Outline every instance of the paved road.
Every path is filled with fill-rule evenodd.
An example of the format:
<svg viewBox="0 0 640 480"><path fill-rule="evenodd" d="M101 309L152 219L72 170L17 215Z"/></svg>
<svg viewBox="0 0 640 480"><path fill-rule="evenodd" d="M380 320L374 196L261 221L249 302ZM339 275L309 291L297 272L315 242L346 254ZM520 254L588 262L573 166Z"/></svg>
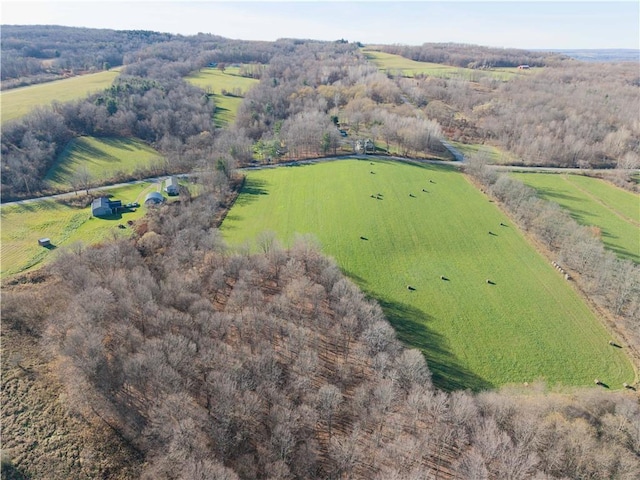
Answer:
<svg viewBox="0 0 640 480"><path fill-rule="evenodd" d="M448 142L443 140L441 142L444 147L454 156L455 160L464 163L466 160L465 156L457 149Z"/></svg>
<svg viewBox="0 0 640 480"><path fill-rule="evenodd" d="M306 165L352 158L364 159L371 158L389 159L404 162L461 166L466 163L464 155L457 149L444 140L443 144L452 154L457 161L447 161L423 159L415 159L395 156L371 155L358 154L354 155L334 156L277 163L238 168L241 171L247 171L299 165ZM571 168L537 167L512 166L507 165L489 165L499 171L525 171L547 173L585 173L585 169ZM170 176L160 176L91 188L90 192L103 191L119 187L143 183L162 183ZM71 192L3 203L2 206L23 205L45 200L60 200L73 197L81 191ZM183 178L197 175L193 173L176 175Z"/></svg>
<svg viewBox="0 0 640 480"><path fill-rule="evenodd" d="M45 200L61 200L74 197L85 190L79 190L77 191L64 193L16 201L2 203L1 206L19 205L23 205ZM88 190L91 192L108 190L114 188L144 183L158 183L160 184L170 176L162 176L160 177L155 177L114 184L91 188Z"/></svg>

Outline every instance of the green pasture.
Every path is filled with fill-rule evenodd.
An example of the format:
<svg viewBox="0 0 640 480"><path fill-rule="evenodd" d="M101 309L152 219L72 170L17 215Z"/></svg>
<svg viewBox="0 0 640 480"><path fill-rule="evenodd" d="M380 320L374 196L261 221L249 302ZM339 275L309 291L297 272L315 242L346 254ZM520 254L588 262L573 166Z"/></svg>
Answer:
<svg viewBox="0 0 640 480"><path fill-rule="evenodd" d="M489 163L496 164L507 164L512 162L516 159L511 154L496 147L491 145L477 144L465 144L458 142L449 140L449 143L462 153L466 157L474 155L480 155L485 157Z"/></svg>
<svg viewBox="0 0 640 480"><path fill-rule="evenodd" d="M245 93L256 84L259 80L239 75L240 67L227 67L224 72L216 68L204 68L187 76L186 80L204 90L213 96L216 103L215 121L218 126L224 126L233 123L239 106ZM233 93L235 89L239 89L239 96L223 95L221 91L225 90L229 93Z"/></svg>
<svg viewBox="0 0 640 480"><path fill-rule="evenodd" d="M214 118L216 126L221 128L234 122L237 114L238 109L243 100L243 97L228 96L216 94L213 94L216 107Z"/></svg>
<svg viewBox="0 0 640 480"><path fill-rule="evenodd" d="M1 231L0 276L3 278L38 267L54 258L58 249L80 242L88 245L117 236L130 235L131 231L129 227L122 229L118 228L118 224L125 224L129 220L135 220L143 216L146 210L144 206L128 212L106 218L96 218L91 215L91 207L76 208L54 200L42 200L34 202L0 207L2 227ZM136 201L142 205L147 193L159 188L159 184L141 183L107 190L103 193L121 201L125 204ZM45 248L38 245L38 238L49 238L55 248Z"/></svg>
<svg viewBox="0 0 640 480"><path fill-rule="evenodd" d="M600 228L602 240L605 246L621 257L630 259L637 263L640 262L640 196L619 188L600 179L578 175L531 173L513 173L512 175L537 191L542 198L557 203L569 211L574 219L581 224Z"/></svg>
<svg viewBox="0 0 640 480"><path fill-rule="evenodd" d="M50 169L45 178L50 188L56 190L69 190L76 183L79 176L88 175L92 183L103 184L110 179L116 178L123 174L128 175L139 169L147 169L162 161L160 153L143 142L132 138L113 138L107 137L101 138L85 136L73 139L59 156L56 162Z"/></svg>
<svg viewBox="0 0 640 480"><path fill-rule="evenodd" d="M222 89L231 92L238 87L243 95L259 81L255 79L239 75L240 67L227 67L224 72L216 68L203 68L195 72L184 78L189 82L201 88L209 93L222 94Z"/></svg>
<svg viewBox="0 0 640 480"><path fill-rule="evenodd" d="M488 70L482 70L457 67L436 63L415 61L398 55L372 50L365 49L363 52L367 59L371 61L382 71L393 73L400 72L401 76L412 77L419 75L424 75L445 78L461 78L472 81L476 81L483 77L488 76L492 78L505 81L511 79L515 76L528 74L530 72L516 69L518 68L499 68Z"/></svg>
<svg viewBox="0 0 640 480"><path fill-rule="evenodd" d="M544 379L552 386L591 386L596 376L615 390L634 381L635 371L622 350L608 345L609 336L603 325L563 277L529 244L519 230L460 173L446 166L406 164L377 159L355 159L248 172L244 189L220 228L229 245L244 245L265 230L275 231L286 245L298 232L315 234L326 253L335 258L342 270L370 295L379 301L402 341L425 352L436 385L448 389L480 389Z"/></svg>
<svg viewBox="0 0 640 480"><path fill-rule="evenodd" d="M13 89L0 92L1 119L2 123L22 117L36 107L48 106L54 101L62 103L83 98L89 94L109 88L119 73L121 68L115 68L108 71L77 76L51 82Z"/></svg>

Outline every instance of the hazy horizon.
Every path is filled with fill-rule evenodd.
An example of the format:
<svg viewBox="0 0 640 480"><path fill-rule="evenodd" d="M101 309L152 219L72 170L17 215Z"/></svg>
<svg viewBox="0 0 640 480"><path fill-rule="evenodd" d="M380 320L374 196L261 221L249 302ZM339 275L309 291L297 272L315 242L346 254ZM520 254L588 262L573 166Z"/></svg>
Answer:
<svg viewBox="0 0 640 480"><path fill-rule="evenodd" d="M331 1L234 1L169 1L139 0L127 2L102 0L70 1L44 0L3 1L1 5L2 25L55 25L122 30L140 29L186 35L208 33L234 39L271 41L281 38L298 38L322 40L344 39L366 43L419 45L429 42L465 43L503 48L518 48L535 50L598 49L638 49L640 45L640 3L633 1L610 2L580 1L553 2L549 1L512 1L494 2L472 1L408 1L400 2L366 1L345 2Z"/></svg>

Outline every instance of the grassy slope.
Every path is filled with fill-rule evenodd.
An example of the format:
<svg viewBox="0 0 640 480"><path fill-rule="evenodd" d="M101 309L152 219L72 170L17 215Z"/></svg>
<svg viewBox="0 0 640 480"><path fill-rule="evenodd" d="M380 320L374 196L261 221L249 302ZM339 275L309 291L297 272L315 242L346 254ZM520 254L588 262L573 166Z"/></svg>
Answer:
<svg viewBox="0 0 640 480"><path fill-rule="evenodd" d="M8 90L0 93L1 115L1 123L19 118L38 106L46 106L51 104L54 100L61 103L82 98L89 94L109 87L120 72L118 67L107 71L73 77L66 79L31 86Z"/></svg>
<svg viewBox="0 0 640 480"><path fill-rule="evenodd" d="M496 146L479 144L465 144L455 141L449 140L449 142L465 156L470 156L480 154L486 157L490 163L499 164L508 164L516 160L509 152L503 150Z"/></svg>
<svg viewBox="0 0 640 480"><path fill-rule="evenodd" d="M258 80L240 76L238 67L229 67L223 72L215 68L204 68L186 77L187 81L213 94L217 106L215 118L217 126L222 126L233 123L237 111L239 106L242 101L242 97L235 97L222 95L222 89L231 92L238 87L241 91L242 96L253 86L258 82Z"/></svg>
<svg viewBox="0 0 640 480"><path fill-rule="evenodd" d="M141 218L146 210L143 206L134 212L123 213L121 218L98 219L91 216L90 206L85 208L74 208L52 200L47 200L21 205L0 207L2 225L1 236L0 277L5 278L10 275L26 271L54 258L57 249L46 249L38 245L38 238L48 237L56 247L63 247L78 242L89 244L98 242L107 238L114 233L121 235L129 235L131 230L117 228L118 224ZM157 184L137 184L110 190L106 192L126 203L137 201L142 204L145 194L152 189L157 189Z"/></svg>
<svg viewBox="0 0 640 480"><path fill-rule="evenodd" d="M246 188L222 225L222 232L231 245L248 241L264 230L276 230L283 239L290 240L295 232L316 234L326 253L335 257L341 268L367 292L379 300L402 340L425 351L437 385L447 388L485 388L507 383L530 381L543 377L551 384L589 385L596 376L616 389L635 378L632 366L622 352L607 345L609 336L598 320L561 276L527 242L516 228L499 226L507 218L457 172L443 167L401 165L384 161L350 161L250 172ZM383 193L384 200L372 199L371 194ZM409 291L406 285L413 285L417 290ZM489 277L496 285L485 283Z"/></svg>
<svg viewBox="0 0 640 480"><path fill-rule="evenodd" d="M69 189L74 174L81 168L86 168L92 179L100 181L115 177L117 172L131 173L138 168L144 168L149 166L160 158L160 153L137 139L123 138L109 138L79 137L70 142L49 171L45 178L51 188Z"/></svg>
<svg viewBox="0 0 640 480"><path fill-rule="evenodd" d="M428 62L422 62L416 61L397 55L364 49L363 52L367 58L373 62L380 70L394 72L401 71L404 76L410 77L421 74L438 77L449 78L463 78L469 80L474 80L482 76L488 75L499 80L508 80L512 78L516 75L521 75L531 73L515 68L498 68L490 70L478 70L466 68L455 67L447 65Z"/></svg>
<svg viewBox="0 0 640 480"><path fill-rule="evenodd" d="M606 247L622 257L631 259L635 262L640 262L640 200L639 196L614 186L601 180L584 176L530 173L512 174L517 178L538 191L543 198L557 203L571 212L571 214L580 224L598 226L602 232L602 239Z"/></svg>

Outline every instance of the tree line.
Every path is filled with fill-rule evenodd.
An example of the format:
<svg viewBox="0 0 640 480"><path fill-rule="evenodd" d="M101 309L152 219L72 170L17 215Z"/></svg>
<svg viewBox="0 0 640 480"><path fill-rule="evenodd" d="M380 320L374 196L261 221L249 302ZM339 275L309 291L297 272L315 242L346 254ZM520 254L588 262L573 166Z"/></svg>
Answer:
<svg viewBox="0 0 640 480"><path fill-rule="evenodd" d="M177 45L186 44L189 51L182 50L182 60L199 60L203 54L207 63L200 62L202 66L212 62L241 63L268 63L275 51L286 49L290 42L262 42L226 39L220 36L200 33L194 36L186 36L142 30L121 30L52 26L27 26L3 25L0 45L2 53L0 78L3 90L57 79L65 76L103 70L133 63L151 55L157 58L171 58L178 50Z"/></svg>
<svg viewBox="0 0 640 480"><path fill-rule="evenodd" d="M506 174L498 175L496 171L487 167L484 159L479 155L470 159L466 171L470 174L494 197L499 200L513 218L524 231L533 233L544 246L554 257L555 261L573 273L572 278L589 299L609 311L616 324L616 329L629 343L637 358L640 353L640 266L630 260L618 258L614 253L605 249L603 243L591 227L579 225L568 213L557 204L538 197L535 190Z"/></svg>
<svg viewBox="0 0 640 480"><path fill-rule="evenodd" d="M454 43L425 43L420 46L396 45L377 45L372 49L401 56L415 61L436 63L465 68L480 69L507 67L516 67L522 65L527 65L531 67L538 67L558 64L570 59L565 55L549 52L537 52L519 49L487 47L478 45Z"/></svg>

